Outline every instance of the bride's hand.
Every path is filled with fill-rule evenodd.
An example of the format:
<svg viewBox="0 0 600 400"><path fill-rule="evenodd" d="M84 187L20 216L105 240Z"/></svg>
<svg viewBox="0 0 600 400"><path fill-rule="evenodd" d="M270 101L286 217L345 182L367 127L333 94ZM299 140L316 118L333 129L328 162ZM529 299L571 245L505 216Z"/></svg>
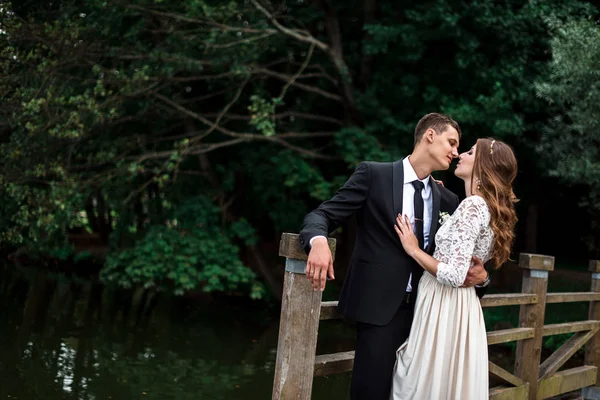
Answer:
<svg viewBox="0 0 600 400"><path fill-rule="evenodd" d="M402 216L398 214L394 227L406 252L409 256L413 257L415 253L419 248L418 240L414 234L412 228L412 226L407 216Z"/></svg>

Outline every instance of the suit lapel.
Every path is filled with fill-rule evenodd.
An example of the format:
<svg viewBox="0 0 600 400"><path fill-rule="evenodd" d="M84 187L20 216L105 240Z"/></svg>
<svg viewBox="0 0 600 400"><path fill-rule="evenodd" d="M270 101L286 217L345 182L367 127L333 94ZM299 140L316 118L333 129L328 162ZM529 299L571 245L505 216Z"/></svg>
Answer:
<svg viewBox="0 0 600 400"><path fill-rule="evenodd" d="M432 191L432 209L430 229L429 234L428 245L426 251L428 254L433 247L435 240L435 234L437 231L439 217L440 203L441 195L440 190L438 186L430 176L430 184Z"/></svg>
<svg viewBox="0 0 600 400"><path fill-rule="evenodd" d="M404 176L402 160L393 162L392 180L393 179L392 185L393 191L393 220L395 221L397 215L402 213L403 199Z"/></svg>

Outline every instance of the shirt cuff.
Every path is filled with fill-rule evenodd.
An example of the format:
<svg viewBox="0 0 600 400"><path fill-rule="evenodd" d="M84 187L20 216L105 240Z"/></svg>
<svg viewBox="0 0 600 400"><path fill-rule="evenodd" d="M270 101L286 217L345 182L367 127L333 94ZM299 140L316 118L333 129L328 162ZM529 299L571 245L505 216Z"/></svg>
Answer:
<svg viewBox="0 0 600 400"><path fill-rule="evenodd" d="M476 285L475 284L475 288L484 288L488 286L491 280L490 277L489 273L488 273L486 278L482 284Z"/></svg>
<svg viewBox="0 0 600 400"><path fill-rule="evenodd" d="M318 235L313 237L312 237L309 242L311 249L312 247L313 241L318 238L323 238L328 239L324 236L322 235Z"/></svg>

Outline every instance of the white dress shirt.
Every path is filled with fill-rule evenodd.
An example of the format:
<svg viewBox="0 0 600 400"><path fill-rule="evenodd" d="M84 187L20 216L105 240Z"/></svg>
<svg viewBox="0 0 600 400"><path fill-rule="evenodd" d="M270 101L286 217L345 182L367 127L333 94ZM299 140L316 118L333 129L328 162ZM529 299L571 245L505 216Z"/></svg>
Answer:
<svg viewBox="0 0 600 400"><path fill-rule="evenodd" d="M402 214L407 216L412 223L413 232L415 231L414 208L414 198L415 190L412 181L419 180L416 173L409 160L409 156L402 160L403 164L404 180L403 193ZM424 241L425 248L427 248L429 241L429 232L431 224L432 214L432 190L429 185L430 181L430 176L427 176L426 178L420 181L424 184L424 188L421 192L424 203L423 227ZM412 292L411 280L412 282L412 275L411 273L406 290L408 292Z"/></svg>
<svg viewBox="0 0 600 400"><path fill-rule="evenodd" d="M404 177L402 214L407 215L412 223L413 231L415 231L414 208L414 198L415 190L412 182L418 179L417 175L409 160L409 156L402 160ZM432 214L432 190L429 185L430 181L430 177L428 176L424 179L420 181L424 183L424 188L421 193L424 203L424 222L423 226L424 234L424 246L427 247L429 242L429 232L431 224ZM412 279L412 273L411 275L406 289L407 293L412 291L411 281ZM321 237L325 238L325 236L317 235L310 239L311 247L314 239Z"/></svg>

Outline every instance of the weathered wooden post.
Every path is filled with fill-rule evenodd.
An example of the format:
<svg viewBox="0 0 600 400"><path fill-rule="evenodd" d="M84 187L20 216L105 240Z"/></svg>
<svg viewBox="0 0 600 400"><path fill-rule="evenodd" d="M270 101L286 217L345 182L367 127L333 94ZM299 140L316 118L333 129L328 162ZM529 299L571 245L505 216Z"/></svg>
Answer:
<svg viewBox="0 0 600 400"><path fill-rule="evenodd" d="M524 381L529 383L529 400L537 400L538 383L545 312L548 277L548 271L552 271L554 267L554 257L522 253L519 259L519 267L524 269L522 292L537 295L537 304L521 305L519 323L519 327L535 328L534 338L518 341L515 364L515 375L519 377Z"/></svg>
<svg viewBox="0 0 600 400"><path fill-rule="evenodd" d="M589 341L586 345L585 358L584 364L598 367L598 374L596 380L596 386L587 387L582 390L583 399L589 400L600 400L600 333L596 333ZM600 292L600 260L591 260L589 266L589 270L592 274L591 292L596 293ZM591 301L589 309L588 320L600 320L600 301Z"/></svg>
<svg viewBox="0 0 600 400"><path fill-rule="evenodd" d="M297 234L283 233L280 243L279 255L286 257L286 261L278 343L272 399L277 400L309 400L311 396L316 353L316 347L321 306L322 292L316 291L306 277L305 272L307 256L302 248ZM335 239L329 239L329 245L333 256L335 256Z"/></svg>

